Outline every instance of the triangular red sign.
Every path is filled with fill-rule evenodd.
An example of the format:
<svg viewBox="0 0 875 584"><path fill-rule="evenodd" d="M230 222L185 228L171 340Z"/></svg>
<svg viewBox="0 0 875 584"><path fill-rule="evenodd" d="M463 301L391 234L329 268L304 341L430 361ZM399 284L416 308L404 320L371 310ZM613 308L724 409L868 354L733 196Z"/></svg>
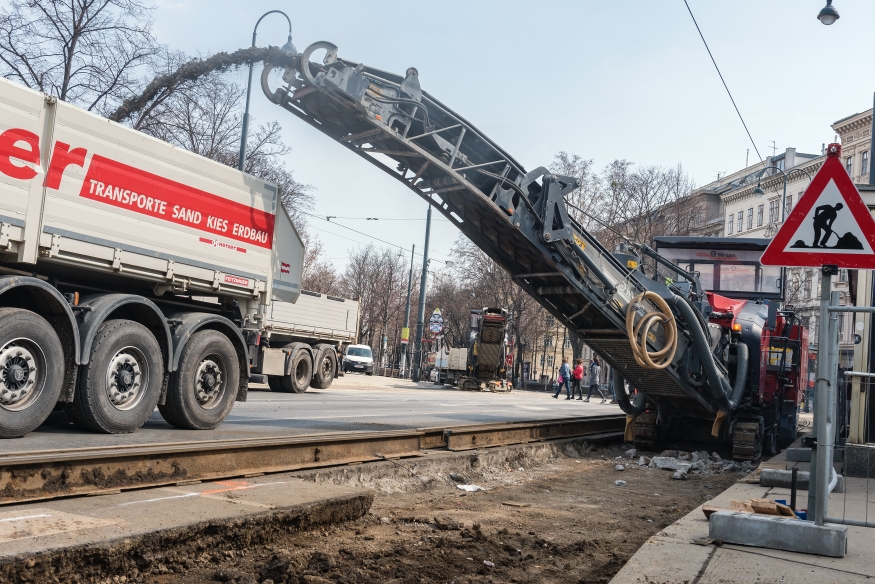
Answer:
<svg viewBox="0 0 875 584"><path fill-rule="evenodd" d="M860 269L875 269L875 221L841 162L839 144L831 144L825 161L763 254L761 260L762 265L793 266L813 266L834 265L845 268Z"/></svg>

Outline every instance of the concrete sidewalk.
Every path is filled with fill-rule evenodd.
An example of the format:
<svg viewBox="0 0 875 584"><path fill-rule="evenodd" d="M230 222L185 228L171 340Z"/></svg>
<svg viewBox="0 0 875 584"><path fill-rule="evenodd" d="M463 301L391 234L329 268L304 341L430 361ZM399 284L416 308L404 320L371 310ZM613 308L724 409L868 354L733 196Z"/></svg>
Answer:
<svg viewBox="0 0 875 584"><path fill-rule="evenodd" d="M875 529L848 526L848 554L843 558L832 558L736 545L699 545L691 542L708 537L709 525L700 506L647 541L612 580L610 584L668 584L795 583L807 582L853 584L860 582L875 582ZM875 515L875 480L871 481L868 493L865 479L846 478L845 493L831 493L828 516L865 520L866 508ZM753 498L790 499L790 489L770 488L742 480L706 503L720 507L729 507L731 500L747 500ZM788 463L783 453L768 462L781 464L788 469L797 466L802 470L808 470L808 463ZM797 492L797 507L807 507L807 490Z"/></svg>
<svg viewBox="0 0 875 584"><path fill-rule="evenodd" d="M269 476L174 486L0 507L0 582L35 582L72 581L65 578L74 573L85 579L112 574L134 575L140 570L178 562L178 557L191 557L230 545L269 543L281 534L359 518L369 511L374 495L371 491L327 484L318 484L294 478L287 474L274 474Z"/></svg>

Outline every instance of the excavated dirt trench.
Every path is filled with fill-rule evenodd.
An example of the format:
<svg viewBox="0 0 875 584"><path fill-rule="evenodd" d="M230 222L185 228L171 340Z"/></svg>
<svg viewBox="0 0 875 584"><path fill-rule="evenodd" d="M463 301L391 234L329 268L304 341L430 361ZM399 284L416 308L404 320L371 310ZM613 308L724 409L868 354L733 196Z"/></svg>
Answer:
<svg viewBox="0 0 875 584"><path fill-rule="evenodd" d="M30 565L6 566L0 574L1 582L72 582L182 584L229 582L236 584L426 582L607 582L647 538L743 476L737 473L691 476L686 480L671 480L672 472L638 466L619 445L599 446L577 439L459 453L436 453L413 459L394 460L296 473L301 479L370 488L351 508L329 508L316 516L303 513L293 517L268 516L231 525L211 525L197 533L167 533L108 549L71 549ZM456 484L474 484L488 490L477 492L462 492ZM625 486L616 486L615 480L626 480Z"/></svg>

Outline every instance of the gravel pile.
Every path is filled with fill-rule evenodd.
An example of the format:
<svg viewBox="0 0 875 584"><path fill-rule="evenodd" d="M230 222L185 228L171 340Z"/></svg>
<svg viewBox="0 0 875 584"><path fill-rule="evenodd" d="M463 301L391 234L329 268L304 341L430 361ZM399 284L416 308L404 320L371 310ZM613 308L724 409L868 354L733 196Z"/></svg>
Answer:
<svg viewBox="0 0 875 584"><path fill-rule="evenodd" d="M689 452L673 450L665 450L657 456L649 457L642 455L638 458L637 464L641 467L671 471L675 474L671 477L682 481L689 475L708 475L728 473L740 473L747 474L753 471L757 466L749 461L744 461L740 463L730 460L725 460L716 452L710 454L705 451L699 451ZM630 449L626 453L629 458L634 458L638 455L636 449Z"/></svg>

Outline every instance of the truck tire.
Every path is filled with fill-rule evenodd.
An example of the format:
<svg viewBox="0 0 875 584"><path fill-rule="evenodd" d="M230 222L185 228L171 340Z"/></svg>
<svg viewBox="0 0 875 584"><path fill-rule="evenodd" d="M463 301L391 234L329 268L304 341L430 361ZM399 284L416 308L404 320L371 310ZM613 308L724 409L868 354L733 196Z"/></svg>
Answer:
<svg viewBox="0 0 875 584"><path fill-rule="evenodd" d="M41 425L52 412L60 396L64 375L63 348L56 332L44 318L30 311L16 308L0 308L0 438L14 438L23 436Z"/></svg>
<svg viewBox="0 0 875 584"><path fill-rule="evenodd" d="M70 408L72 412L71 419L78 425L94 431L116 434L133 432L144 424L154 410L160 397L164 368L161 350L154 336L145 326L134 321L114 318L102 324L93 341L88 364L81 368L77 392Z"/></svg>
<svg viewBox="0 0 875 584"><path fill-rule="evenodd" d="M268 383L269 387L272 392L282 392L281 382L282 376L268 376Z"/></svg>
<svg viewBox="0 0 875 584"><path fill-rule="evenodd" d="M287 393L305 393L309 387L312 376L313 366L309 352L305 350L298 350L292 359L290 374L280 377L280 391Z"/></svg>
<svg viewBox="0 0 875 584"><path fill-rule="evenodd" d="M160 413L169 424L182 429L203 430L213 429L223 422L233 407L239 383L240 374L237 354L233 345L226 335L214 330L203 330L193 334L181 352L179 368L172 374L165 404L158 406Z"/></svg>
<svg viewBox="0 0 875 584"><path fill-rule="evenodd" d="M315 347L317 350L313 378L311 383L312 387L319 389L325 389L329 388L333 381L337 370L337 357L334 348L330 346Z"/></svg>

